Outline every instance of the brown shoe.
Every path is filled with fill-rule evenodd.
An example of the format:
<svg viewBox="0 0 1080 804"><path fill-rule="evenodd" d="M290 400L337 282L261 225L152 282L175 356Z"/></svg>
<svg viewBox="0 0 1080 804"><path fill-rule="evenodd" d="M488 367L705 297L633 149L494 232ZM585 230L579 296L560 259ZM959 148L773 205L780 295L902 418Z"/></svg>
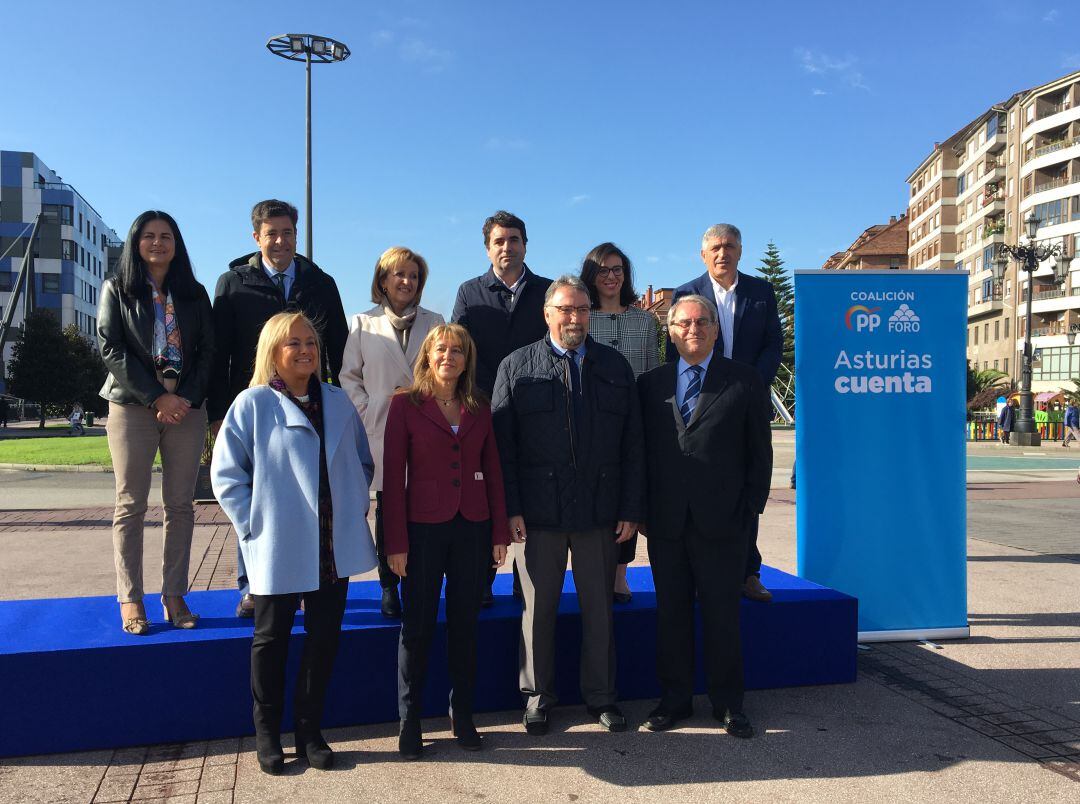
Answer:
<svg viewBox="0 0 1080 804"><path fill-rule="evenodd" d="M770 602L774 595L766 588L762 585L759 577L755 575L751 575L746 578L743 589L743 595L747 598L755 601L764 602Z"/></svg>

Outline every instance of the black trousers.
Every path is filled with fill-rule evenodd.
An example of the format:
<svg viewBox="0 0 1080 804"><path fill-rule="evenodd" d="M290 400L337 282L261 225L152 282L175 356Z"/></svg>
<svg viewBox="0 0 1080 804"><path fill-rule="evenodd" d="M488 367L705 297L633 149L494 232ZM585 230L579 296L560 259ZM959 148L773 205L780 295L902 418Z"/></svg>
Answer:
<svg viewBox="0 0 1080 804"><path fill-rule="evenodd" d="M636 553L638 536L636 532L629 540L618 545L619 550L617 564L629 564L634 560Z"/></svg>
<svg viewBox="0 0 1080 804"><path fill-rule="evenodd" d="M746 557L746 529L733 523L711 524L707 535L689 516L680 534L663 534L674 538L656 538L662 534L649 533L648 550L657 598L657 672L662 690L661 707L669 711L678 711L689 707L692 703L695 657L694 604L696 599L702 615L705 665L708 693L714 708L722 713L725 708L742 711L744 686L739 615Z"/></svg>
<svg viewBox="0 0 1080 804"><path fill-rule="evenodd" d="M481 596L492 559L491 521L470 522L458 514L452 521L436 524L408 523L409 547L406 577L402 580L403 612L398 655L399 715L402 719L420 717L431 643L436 627L441 588L445 575L448 666L452 688L450 698L451 711L460 718L472 717L474 707L474 693L477 658L477 625Z"/></svg>
<svg viewBox="0 0 1080 804"><path fill-rule="evenodd" d="M309 733L319 730L326 692L337 651L348 587L347 578L303 594L305 639L294 695L295 730L299 733ZM253 714L256 733L280 734L284 704L286 667L289 641L297 606L297 593L275 595L254 595L254 635L251 654L251 687L254 704Z"/></svg>
<svg viewBox="0 0 1080 804"><path fill-rule="evenodd" d="M754 514L748 530L748 542L745 566L744 579L753 575L760 575L760 571L762 562L762 557L758 549L757 544L759 524L759 516Z"/></svg>
<svg viewBox="0 0 1080 804"><path fill-rule="evenodd" d="M378 562L378 571L380 584L382 589L396 588L400 579L389 567L384 546L384 528L381 508L382 492L377 490L376 495L375 528L375 543Z"/></svg>

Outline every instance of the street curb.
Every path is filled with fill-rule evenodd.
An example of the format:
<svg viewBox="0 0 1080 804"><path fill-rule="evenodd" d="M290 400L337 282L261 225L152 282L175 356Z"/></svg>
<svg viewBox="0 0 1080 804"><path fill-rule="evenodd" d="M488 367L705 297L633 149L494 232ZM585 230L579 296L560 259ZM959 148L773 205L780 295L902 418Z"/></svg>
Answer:
<svg viewBox="0 0 1080 804"><path fill-rule="evenodd" d="M0 463L0 470L20 470L30 472L55 472L78 473L113 473L113 467L93 464L85 465L38 465L7 463ZM152 473L161 473L160 466L152 466Z"/></svg>

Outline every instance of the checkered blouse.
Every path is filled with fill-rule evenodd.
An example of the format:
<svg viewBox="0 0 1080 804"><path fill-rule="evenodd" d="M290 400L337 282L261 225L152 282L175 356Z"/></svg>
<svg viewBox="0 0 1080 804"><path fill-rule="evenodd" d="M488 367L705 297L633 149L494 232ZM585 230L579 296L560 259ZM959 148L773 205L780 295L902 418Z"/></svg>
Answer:
<svg viewBox="0 0 1080 804"><path fill-rule="evenodd" d="M638 307L629 306L625 312L618 314L607 313L595 309L591 311L589 333L595 341L616 349L628 360L636 377L659 364L657 319L650 313Z"/></svg>

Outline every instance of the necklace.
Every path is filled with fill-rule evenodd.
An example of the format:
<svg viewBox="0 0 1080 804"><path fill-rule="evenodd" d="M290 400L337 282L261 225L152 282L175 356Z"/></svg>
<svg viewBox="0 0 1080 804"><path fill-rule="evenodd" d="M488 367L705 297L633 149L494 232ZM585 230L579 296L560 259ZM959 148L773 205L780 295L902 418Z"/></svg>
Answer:
<svg viewBox="0 0 1080 804"><path fill-rule="evenodd" d="M450 407L457 401L457 397L452 397L448 399L444 399L433 395L438 402L445 407Z"/></svg>

